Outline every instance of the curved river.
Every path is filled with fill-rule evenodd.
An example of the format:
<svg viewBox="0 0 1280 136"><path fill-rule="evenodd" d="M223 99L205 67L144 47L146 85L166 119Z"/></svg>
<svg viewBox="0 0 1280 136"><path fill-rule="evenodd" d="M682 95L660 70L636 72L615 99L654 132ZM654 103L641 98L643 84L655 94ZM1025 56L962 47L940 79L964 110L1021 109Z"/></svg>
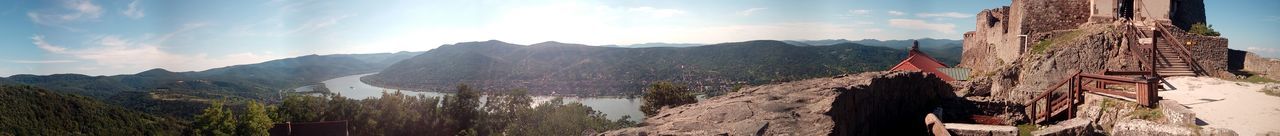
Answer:
<svg viewBox="0 0 1280 136"><path fill-rule="evenodd" d="M620 119L624 114L632 117L628 120L637 121L642 121L644 117L639 107L643 103L643 99L633 99L610 97L563 97L566 103L573 102L577 102L590 107L595 110L605 113L607 118L613 120ZM327 80L323 82L327 88L334 92L346 97L354 99L375 98L380 97L383 91L398 91L395 89L390 89L373 86L363 83L359 78L373 73L361 74L348 76ZM400 91L410 96L424 95L430 97L441 97L451 93L433 92L409 91ZM556 97L554 96L543 96L533 95L533 105L541 104ZM305 86L294 90L310 90L311 86ZM482 102L486 97L481 97Z"/></svg>

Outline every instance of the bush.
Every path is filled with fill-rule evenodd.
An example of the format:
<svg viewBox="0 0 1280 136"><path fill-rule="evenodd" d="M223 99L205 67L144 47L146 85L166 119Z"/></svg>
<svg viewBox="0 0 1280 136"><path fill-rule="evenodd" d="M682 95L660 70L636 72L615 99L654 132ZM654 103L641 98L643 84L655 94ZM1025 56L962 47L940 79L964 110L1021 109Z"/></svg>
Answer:
<svg viewBox="0 0 1280 136"><path fill-rule="evenodd" d="M697 102L695 95L691 93L687 87L667 82L657 82L644 91L643 99L646 101L641 106L641 111L647 116L652 116L658 113L658 110L664 107L673 107Z"/></svg>
<svg viewBox="0 0 1280 136"><path fill-rule="evenodd" d="M1205 23L1202 22L1200 23L1193 24L1189 31L1191 33L1204 36L1220 36L1221 34L1212 28L1212 25L1209 25Z"/></svg>

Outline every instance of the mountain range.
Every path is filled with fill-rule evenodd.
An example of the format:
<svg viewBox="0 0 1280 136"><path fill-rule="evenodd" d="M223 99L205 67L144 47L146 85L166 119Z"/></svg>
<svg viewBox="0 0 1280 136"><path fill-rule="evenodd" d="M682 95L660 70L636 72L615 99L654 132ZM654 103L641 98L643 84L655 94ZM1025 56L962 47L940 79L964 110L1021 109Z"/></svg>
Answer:
<svg viewBox="0 0 1280 136"><path fill-rule="evenodd" d="M526 89L535 94L612 95L634 93L649 83L659 81L670 81L689 85L698 90L723 90L735 85L768 83L859 72L885 70L906 56L905 50L847 42L818 46L799 46L784 41L764 40L724 43L689 47L669 47L623 48L552 42L546 42L529 45L519 45L494 40L478 42L469 42L445 45L392 65L377 74L363 77L362 81L377 86L413 90L447 90L457 84L466 84L488 91L497 91L515 89Z"/></svg>

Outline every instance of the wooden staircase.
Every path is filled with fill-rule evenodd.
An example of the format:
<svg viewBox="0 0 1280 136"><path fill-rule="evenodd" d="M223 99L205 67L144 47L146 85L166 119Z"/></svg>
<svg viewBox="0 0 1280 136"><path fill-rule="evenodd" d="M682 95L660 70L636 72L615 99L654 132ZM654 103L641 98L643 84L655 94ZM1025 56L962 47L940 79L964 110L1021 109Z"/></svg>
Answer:
<svg viewBox="0 0 1280 136"><path fill-rule="evenodd" d="M1170 40L1154 40L1156 51L1155 67L1157 74L1163 77L1178 76L1198 76L1198 74L1192 67L1189 60L1189 56L1185 56L1176 49L1178 45L1170 45L1170 42L1163 42L1166 41L1172 41ZM1158 35L1152 39L1160 39L1165 38Z"/></svg>

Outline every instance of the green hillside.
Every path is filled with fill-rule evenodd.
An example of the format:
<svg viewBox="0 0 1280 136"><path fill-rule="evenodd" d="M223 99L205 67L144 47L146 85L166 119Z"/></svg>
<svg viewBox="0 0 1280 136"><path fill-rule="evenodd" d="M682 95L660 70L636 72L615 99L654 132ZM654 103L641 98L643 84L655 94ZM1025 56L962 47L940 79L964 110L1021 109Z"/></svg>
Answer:
<svg viewBox="0 0 1280 136"><path fill-rule="evenodd" d="M0 127L0 135L176 135L180 134L184 126L174 120L154 116L130 110L117 106L108 104L86 97L56 92L29 86L19 86L5 85L0 87L0 110Z"/></svg>

